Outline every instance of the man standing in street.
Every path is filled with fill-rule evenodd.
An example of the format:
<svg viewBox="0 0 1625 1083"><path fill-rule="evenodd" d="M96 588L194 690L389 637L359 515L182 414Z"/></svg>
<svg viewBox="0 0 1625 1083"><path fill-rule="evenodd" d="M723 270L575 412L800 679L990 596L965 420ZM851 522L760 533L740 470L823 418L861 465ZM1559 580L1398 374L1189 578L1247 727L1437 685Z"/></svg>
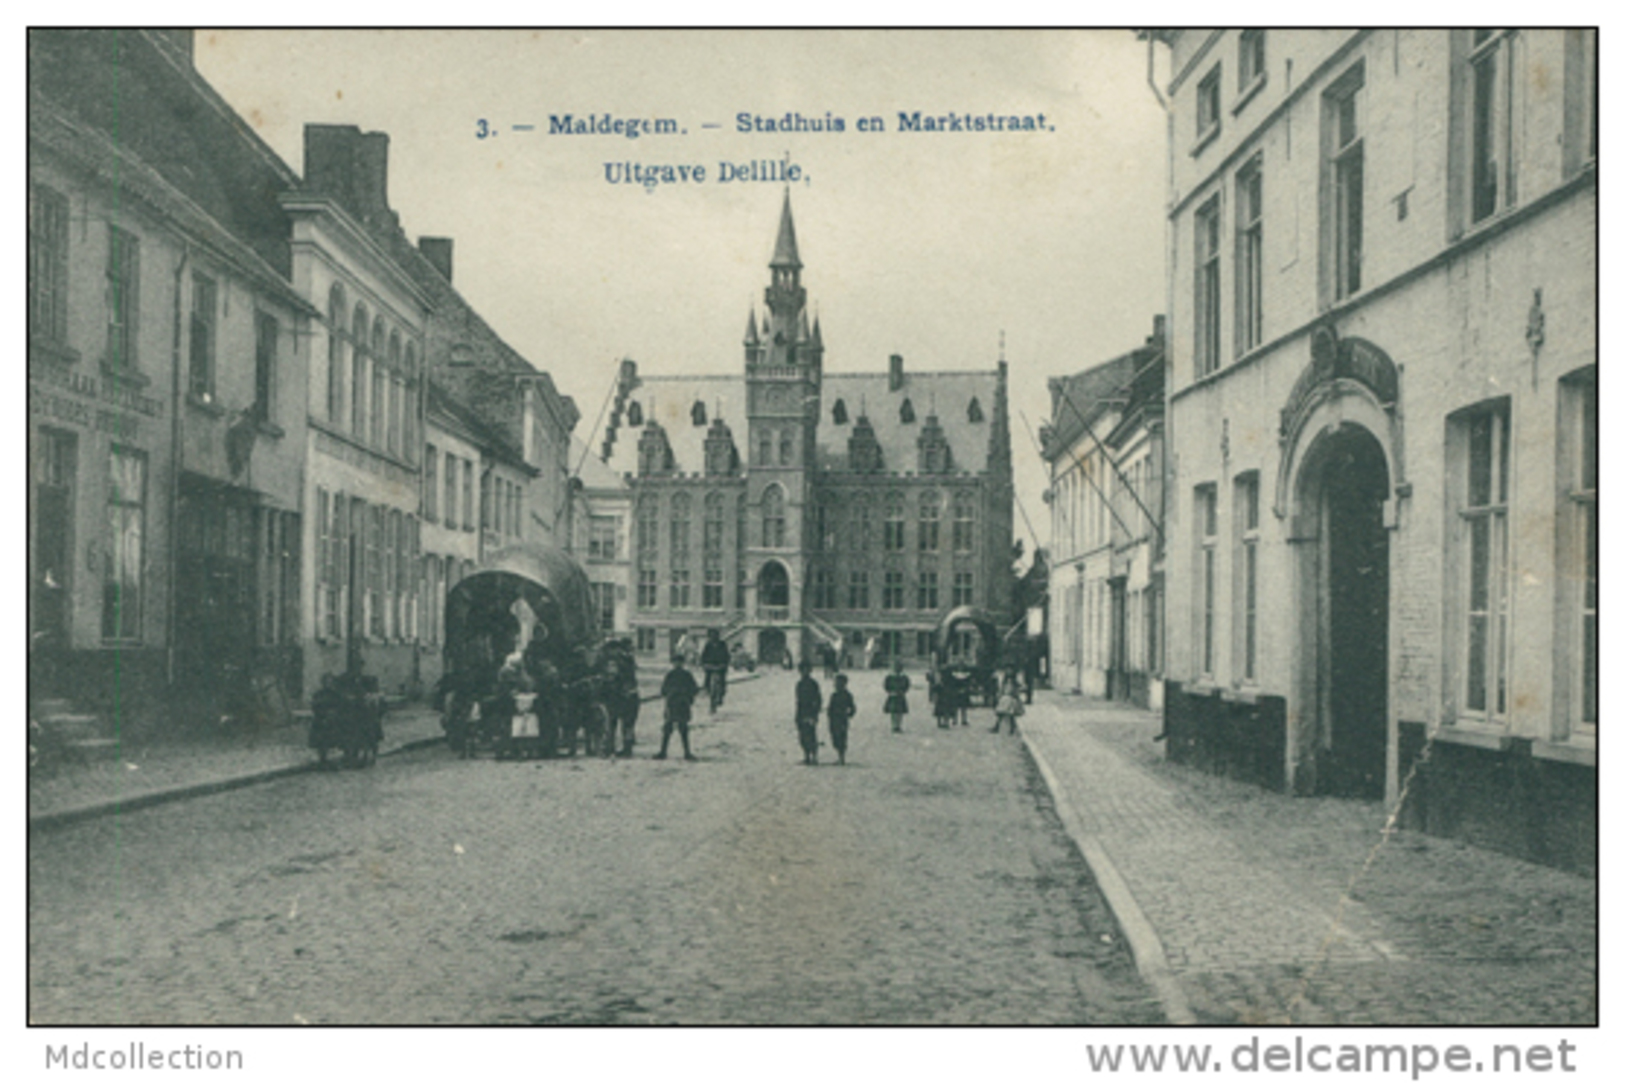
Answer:
<svg viewBox="0 0 1625 1083"><path fill-rule="evenodd" d="M681 653L673 656L672 668L663 679L661 694L665 702L665 719L660 750L653 758L659 760L665 760L671 735L674 727L679 731L686 761L693 761L697 759L692 753L689 740L689 726L692 704L699 691L693 675L686 668Z"/></svg>
<svg viewBox="0 0 1625 1083"><path fill-rule="evenodd" d="M706 643L701 652L700 659L705 681L705 688L710 698L711 714L715 713L725 700L728 670L731 656L729 647L722 638L718 629L713 628L708 630Z"/></svg>
<svg viewBox="0 0 1625 1083"><path fill-rule="evenodd" d="M801 675L795 690L796 702L795 722L806 765L817 765L817 720L823 705L820 686L812 676L810 664L804 662L800 669Z"/></svg>
<svg viewBox="0 0 1625 1083"><path fill-rule="evenodd" d="M838 754L838 763L844 766L850 720L856 712L854 699L848 687L848 677L844 674L837 674L834 679L835 689L830 698L827 709L827 715L832 744Z"/></svg>

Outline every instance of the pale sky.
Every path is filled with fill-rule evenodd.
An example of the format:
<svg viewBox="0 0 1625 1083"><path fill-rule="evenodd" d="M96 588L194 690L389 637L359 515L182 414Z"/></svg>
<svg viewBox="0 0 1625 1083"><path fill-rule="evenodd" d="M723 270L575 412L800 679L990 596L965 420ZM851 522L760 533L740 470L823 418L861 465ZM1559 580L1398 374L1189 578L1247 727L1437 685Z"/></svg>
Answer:
<svg viewBox="0 0 1625 1083"><path fill-rule="evenodd" d="M576 435L590 437L619 358L632 357L647 374L739 372L742 337L752 301L760 307L785 184L719 180L719 164L779 159L787 152L804 176L790 187L809 303L822 320L828 371L878 371L897 352L910 370L991 368L1004 331L1012 384L1012 436L1020 501L1047 545L1043 468L1019 415L1036 428L1048 413L1047 378L1101 363L1142 343L1162 306L1166 119L1146 82L1146 46L1127 31L232 31L198 31L197 68L295 170L302 170L302 125L341 122L390 134L390 200L408 235L455 238L455 285L500 335L576 400L583 416ZM899 132L898 112L1044 116L1045 132ZM675 119L683 135L549 135L551 116ZM705 182L644 187L606 182L605 163L705 166ZM842 133L738 132L737 114L843 118ZM857 131L864 117L881 117L884 132Z"/></svg>

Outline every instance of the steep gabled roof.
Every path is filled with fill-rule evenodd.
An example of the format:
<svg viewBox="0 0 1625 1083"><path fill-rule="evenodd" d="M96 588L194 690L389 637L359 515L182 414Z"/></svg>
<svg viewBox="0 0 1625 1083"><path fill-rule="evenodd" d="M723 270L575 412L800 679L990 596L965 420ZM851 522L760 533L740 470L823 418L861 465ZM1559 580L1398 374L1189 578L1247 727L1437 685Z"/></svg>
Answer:
<svg viewBox="0 0 1625 1083"><path fill-rule="evenodd" d="M909 372L898 389L891 390L887 373L825 373L823 377L815 463L820 471L839 471L847 468L847 444L857 417L866 413L880 445L886 472L905 473L918 470L918 438L929 415L937 416L950 447L955 472L979 473L987 469L998 383L996 370L953 372ZM606 465L616 474L637 473L637 428L628 428L624 412L637 401L646 420L657 420L664 427L679 473L699 474L704 472L704 441L708 426L693 424L692 407L697 400L706 404L708 418L721 417L731 428L742 459L749 461L745 378L741 376L640 376L638 386L622 407L622 415L611 421L621 431ZM848 422L837 425L832 414L837 400L843 402ZM902 421L902 405L907 399L916 417L912 423ZM972 400L978 404L981 421L970 421Z"/></svg>

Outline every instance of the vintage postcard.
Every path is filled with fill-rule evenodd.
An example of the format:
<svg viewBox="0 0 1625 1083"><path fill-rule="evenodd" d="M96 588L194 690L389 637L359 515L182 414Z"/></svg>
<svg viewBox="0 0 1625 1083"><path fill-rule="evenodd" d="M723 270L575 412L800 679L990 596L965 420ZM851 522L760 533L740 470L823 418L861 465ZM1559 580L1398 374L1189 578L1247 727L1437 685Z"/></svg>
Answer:
<svg viewBox="0 0 1625 1083"><path fill-rule="evenodd" d="M1594 1071L1597 1065L1598 649L1596 29L1233 30L34 30L28 35L28 1017L48 1069L239 1069L289 1063L251 1033L91 1026L1071 1026L1076 1068L1103 1071ZM462 1042L406 1032L394 1052L444 1058ZM1406 1026L1415 1041L1301 1028ZM1177 1024L1241 1031L1118 1034Z"/></svg>

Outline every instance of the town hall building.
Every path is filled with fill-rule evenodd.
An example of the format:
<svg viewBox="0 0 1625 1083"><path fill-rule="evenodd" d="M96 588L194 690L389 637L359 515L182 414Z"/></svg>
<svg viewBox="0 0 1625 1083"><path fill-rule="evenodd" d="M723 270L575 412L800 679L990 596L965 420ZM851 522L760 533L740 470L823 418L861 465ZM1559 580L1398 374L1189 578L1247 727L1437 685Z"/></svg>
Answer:
<svg viewBox="0 0 1625 1083"><path fill-rule="evenodd" d="M909 372L894 353L885 372L826 374L821 324L809 318L792 212L786 194L761 315L751 311L743 338L743 371L729 376L647 376L626 360L599 455L632 489L630 623L638 650L663 658L715 627L765 661L808 657L822 645L838 648L855 664L927 658L938 621L955 606L977 606L1010 622L1013 495L1005 361L985 371Z"/></svg>

